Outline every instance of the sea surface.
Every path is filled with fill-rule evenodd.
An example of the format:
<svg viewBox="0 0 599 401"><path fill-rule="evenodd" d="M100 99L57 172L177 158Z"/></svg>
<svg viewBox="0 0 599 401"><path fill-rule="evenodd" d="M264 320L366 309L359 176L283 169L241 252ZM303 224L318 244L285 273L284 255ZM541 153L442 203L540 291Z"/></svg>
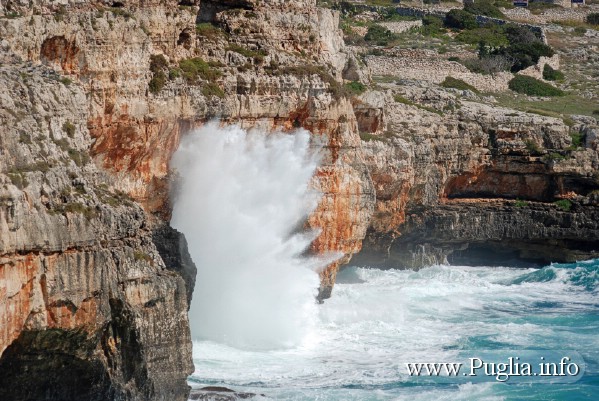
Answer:
<svg viewBox="0 0 599 401"><path fill-rule="evenodd" d="M314 320L305 322L308 330L298 344L271 349L241 349L216 341L195 341L193 350L196 372L188 379L192 388L214 385L265 395L257 399L294 400L567 400L599 400L599 259L571 264L555 264L539 269L496 267L434 266L417 271L373 269L355 266L344 269L340 274L331 299L317 306ZM411 376L407 372L406 363L463 361L466 366L470 358L493 358L498 360L519 357L536 368L542 355L548 361L558 363L563 355L573 357L582 370L577 376L557 377L552 384L537 377L511 377L504 383L478 369L476 376L442 377Z"/></svg>

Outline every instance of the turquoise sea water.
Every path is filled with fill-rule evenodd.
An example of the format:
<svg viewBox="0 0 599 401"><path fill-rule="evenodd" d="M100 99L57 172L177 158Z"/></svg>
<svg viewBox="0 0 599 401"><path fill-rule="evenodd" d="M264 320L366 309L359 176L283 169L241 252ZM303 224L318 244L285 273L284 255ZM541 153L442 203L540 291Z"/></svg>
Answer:
<svg viewBox="0 0 599 401"><path fill-rule="evenodd" d="M212 341L195 341L194 346L195 372L189 381L192 386L221 385L237 390L263 394L265 399L290 400L518 400L599 400L599 259L571 264L554 264L541 269L497 267L434 266L417 272L350 267L341 272L332 297L319 307L313 322L305 322L310 329L301 343L284 349L242 350ZM406 363L467 361L471 358L489 358L490 353L497 358L520 357L536 366L541 355L551 362L558 362L562 356L578 354L585 361L576 360L585 373L572 378L573 383L548 383L532 376L522 383L512 377L504 384L481 372L475 377L415 377L407 374Z"/></svg>

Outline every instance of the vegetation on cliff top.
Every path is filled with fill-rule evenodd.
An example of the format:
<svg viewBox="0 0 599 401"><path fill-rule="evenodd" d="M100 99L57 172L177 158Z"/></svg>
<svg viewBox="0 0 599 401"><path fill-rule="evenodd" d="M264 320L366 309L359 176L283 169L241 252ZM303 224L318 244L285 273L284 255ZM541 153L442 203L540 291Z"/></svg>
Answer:
<svg viewBox="0 0 599 401"><path fill-rule="evenodd" d="M450 76L447 76L443 82L440 85L446 88L453 88L463 90L469 90L475 93L479 93L479 92L476 88L471 85L460 79L457 79Z"/></svg>
<svg viewBox="0 0 599 401"><path fill-rule="evenodd" d="M545 64L543 71L543 79L550 81L560 81L564 79L564 75L561 71L554 69L549 65Z"/></svg>
<svg viewBox="0 0 599 401"><path fill-rule="evenodd" d="M552 57L555 53L551 47L545 44L537 34L525 27L513 24L500 25L494 24L488 24L481 27L465 28L455 37L458 40L478 47L478 61L464 64L474 72L485 73L495 73L503 70L517 72L536 64L541 57Z"/></svg>
<svg viewBox="0 0 599 401"><path fill-rule="evenodd" d="M509 88L513 91L531 96L539 96L546 97L561 96L565 95L563 91L551 85L529 76L517 75L509 82Z"/></svg>
<svg viewBox="0 0 599 401"><path fill-rule="evenodd" d="M495 2L488 0L475 0L477 1L467 3L463 6L465 11L474 15L480 15L495 18L505 18L504 14L499 9ZM504 3L499 3L503 8Z"/></svg>
<svg viewBox="0 0 599 401"><path fill-rule="evenodd" d="M364 41L380 46L386 46L390 44L397 36L387 28L377 24L372 24L368 29L367 33L364 37Z"/></svg>
<svg viewBox="0 0 599 401"><path fill-rule="evenodd" d="M591 13L587 15L586 20L587 23L593 25L599 25L599 13L595 12L596 13Z"/></svg>

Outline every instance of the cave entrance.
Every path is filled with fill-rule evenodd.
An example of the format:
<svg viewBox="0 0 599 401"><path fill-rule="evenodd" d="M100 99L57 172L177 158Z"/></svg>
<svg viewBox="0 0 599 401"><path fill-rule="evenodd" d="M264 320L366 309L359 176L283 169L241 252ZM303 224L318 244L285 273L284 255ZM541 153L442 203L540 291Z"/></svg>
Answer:
<svg viewBox="0 0 599 401"><path fill-rule="evenodd" d="M0 356L0 400L79 400L102 401L114 398L114 392L111 388L109 374L100 360L94 356L97 340L90 338L82 331L70 331L59 329L49 329L37 331L24 331Z"/></svg>
<svg viewBox="0 0 599 401"><path fill-rule="evenodd" d="M190 49L192 44L192 36L191 31L189 28L185 28L179 35L179 39L178 37L177 44L178 46L182 46L187 49Z"/></svg>
<svg viewBox="0 0 599 401"><path fill-rule="evenodd" d="M234 9L238 9L249 10L253 9L251 3L246 0L204 0L200 2L200 7L197 19L197 23L208 22L215 22L217 14L223 11Z"/></svg>
<svg viewBox="0 0 599 401"><path fill-rule="evenodd" d="M535 258L529 255L523 255L520 249L509 246L501 242L489 242L482 243L471 243L463 249L455 250L448 255L447 259L451 265L466 266L488 266L497 267L501 266L531 268L539 268L549 263L542 258Z"/></svg>

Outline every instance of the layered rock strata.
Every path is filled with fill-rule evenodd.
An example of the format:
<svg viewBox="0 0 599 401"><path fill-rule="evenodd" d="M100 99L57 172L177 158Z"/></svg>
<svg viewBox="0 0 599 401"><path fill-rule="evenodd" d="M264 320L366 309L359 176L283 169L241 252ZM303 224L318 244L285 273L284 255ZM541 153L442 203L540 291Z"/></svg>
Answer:
<svg viewBox="0 0 599 401"><path fill-rule="evenodd" d="M0 303L3 324L0 339L0 396L4 399L186 399L188 391L185 380L192 368L187 312L196 273L182 236L169 227L169 161L182 136L211 119L269 130L307 128L324 158L312 184L324 197L306 224L322 231L312 246L313 253L337 252L344 256L322 272L320 299L330 296L338 268L366 245L357 262L388 267L418 267L447 260L461 263L491 253L500 261L515 258L532 263L597 256L599 239L597 221L598 158L596 120L581 118L566 125L561 119L513 111L469 91L446 90L430 83L404 79L400 85L384 85L360 95L352 95L343 87L343 79L368 83L368 72L342 42L338 12L317 8L315 0L144 1L108 2L98 1L56 2L37 0L29 4L13 1L0 4L0 84L5 90L0 93L2 128L0 162ZM32 372L38 384L30 395ZM392 64L404 68L407 62L394 60ZM442 82L440 75L427 81Z"/></svg>
<svg viewBox="0 0 599 401"><path fill-rule="evenodd" d="M0 67L0 86L4 89L0 97L0 116L2 128L0 162L0 371L0 398L7 400L74 399L161 400L185 399L188 392L186 377L192 371L186 284L177 272L181 267L179 260L162 259L154 244L151 228L145 212L125 194L115 189L114 180L92 163L88 153L91 140L87 126L86 94L79 85L70 84L48 68L15 62Z"/></svg>
<svg viewBox="0 0 599 401"><path fill-rule="evenodd" d="M108 2L84 1L61 4L41 0L28 5L8 1L0 10L3 86L10 89L2 94L2 226L0 271L5 289L0 295L4 326L0 346L3 399L183 399L188 395L185 379L192 369L187 310L196 273L182 237L163 223L169 220L168 188L170 173L168 162L182 135L212 119L271 130L303 127L312 131L314 145L324 157L313 184L324 196L306 225L322 230L312 247L313 253L339 252L344 257L322 272L321 297L329 296L338 266L359 251L374 204L374 190L364 162L353 107L342 89L341 78L349 58L344 52L336 12L316 8L315 1L192 1ZM47 377L36 384L34 395L26 395L32 378L28 371ZM159 69L165 82L154 86Z"/></svg>
<svg viewBox="0 0 599 401"><path fill-rule="evenodd" d="M360 112L356 112L360 127L374 127L369 133L363 135L366 160L378 197L363 251L353 262L374 266L416 268L436 263L484 263L512 264L519 261L535 264L591 258L599 256L599 230L596 223L599 156L594 133L597 129L592 118L585 118L569 127L561 119L514 111L490 104L469 91L441 90L427 84L406 84L399 86L390 85L387 92L370 92L361 97Z"/></svg>

